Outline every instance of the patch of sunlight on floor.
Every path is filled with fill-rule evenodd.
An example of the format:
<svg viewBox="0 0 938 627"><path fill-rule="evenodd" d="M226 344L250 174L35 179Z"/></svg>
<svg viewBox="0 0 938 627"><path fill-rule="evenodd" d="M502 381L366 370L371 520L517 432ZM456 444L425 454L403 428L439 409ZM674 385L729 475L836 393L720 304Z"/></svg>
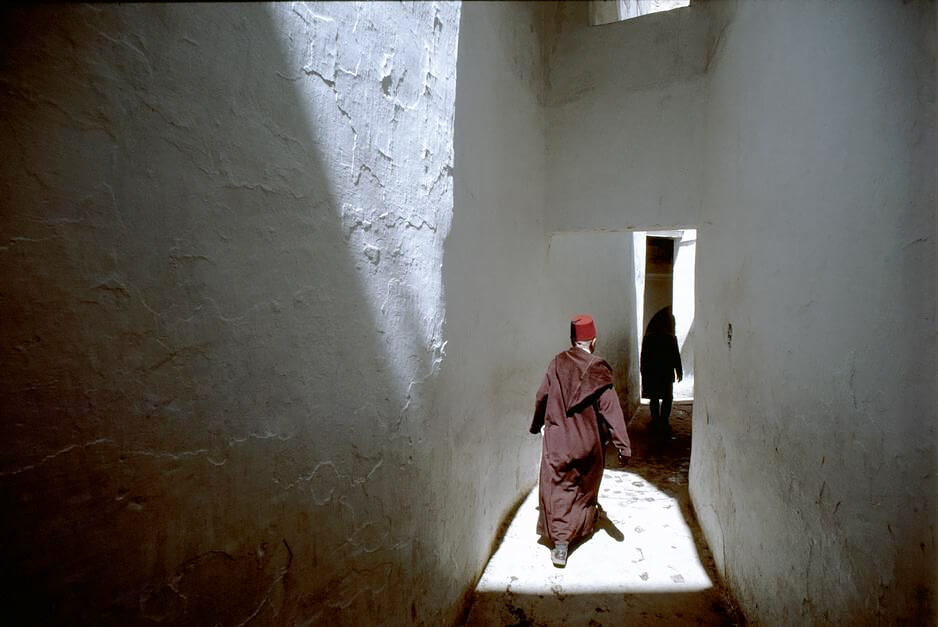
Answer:
<svg viewBox="0 0 938 627"><path fill-rule="evenodd" d="M539 543L536 531L538 496L536 487L525 499L480 579L464 624L471 627L496 625L590 627L602 626L659 627L663 625L734 625L743 623L716 579L715 565L692 512L687 483L691 445L692 403L675 403L671 418L671 434L649 430L649 406L640 405L628 426L634 456L626 469L617 468L614 451L608 450L599 499L613 525L600 525L593 536L570 553L564 570L551 565L548 547Z"/></svg>
<svg viewBox="0 0 938 627"><path fill-rule="evenodd" d="M550 548L537 542L536 528L538 499L537 486L525 499L499 547L491 559L477 587L478 592L508 592L527 595L556 594L559 589L564 594L599 593L641 593L694 592L712 588L713 584L699 558L692 533L683 517L677 500L665 494L636 473L618 469L605 469L599 499L615 529L610 536L609 528L599 528L593 536L570 553L566 568L555 568L550 561Z"/></svg>

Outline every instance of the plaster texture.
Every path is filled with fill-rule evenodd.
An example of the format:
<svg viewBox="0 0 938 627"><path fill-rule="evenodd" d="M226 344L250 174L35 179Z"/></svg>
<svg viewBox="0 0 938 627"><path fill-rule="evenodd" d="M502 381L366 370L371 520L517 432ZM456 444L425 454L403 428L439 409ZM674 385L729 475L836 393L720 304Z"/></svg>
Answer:
<svg viewBox="0 0 938 627"><path fill-rule="evenodd" d="M380 617L384 624L447 624L458 614L462 593L485 558L457 543L439 546L439 526L462 516L441 491L459 475L488 465L482 457L457 470L425 435L452 414L432 415L433 383L444 355L442 255L453 212L453 132L459 5L451 3L281 5L51 6L3 10L0 108L5 134L0 162L0 298L4 312L0 348L5 366L0 388L0 500L3 508L4 620L17 624L354 624Z"/></svg>
<svg viewBox="0 0 938 627"><path fill-rule="evenodd" d="M769 624L935 622L935 410L935 5L916 1L906 3L708 2L628 22L586 29L568 4L548 26L544 97L548 120L548 230L675 228L698 225L695 322L697 424L691 470L691 495L720 569L751 621Z"/></svg>
<svg viewBox="0 0 938 627"><path fill-rule="evenodd" d="M697 357L697 397L690 495L719 566L751 620L767 624L926 624L935 621L936 404L935 369L935 2L871 3L742 3L718 6L731 14L710 74L704 219L698 241Z"/></svg>
<svg viewBox="0 0 938 627"><path fill-rule="evenodd" d="M460 615L466 590L481 571L500 520L534 483L540 440L524 434L534 390L551 355L565 347L567 317L582 310L622 312L610 338L620 378L638 350L613 334L639 325L627 312L640 247L610 230L698 227L696 313L697 405L689 490L718 566L751 621L769 624L934 622L935 542L935 4L927 1L708 3L591 29L585 3L485 3L63 6L5 9L0 16L0 112L7 138L0 150L0 360L0 485L4 618L17 624L362 624L449 624ZM601 278L623 289L575 294L566 279L586 269L589 256L603 261Z"/></svg>
<svg viewBox="0 0 938 627"><path fill-rule="evenodd" d="M536 4L510 3L464 3L460 29L455 125L454 217L444 250L443 273L446 302L446 354L437 383L436 408L424 442L432 459L435 507L428 511L428 525L453 579L470 592L488 559L500 524L536 481L541 441L528 433L536 389L552 356L569 346L569 320L554 295L542 216L545 189L544 126L537 99L538 49L534 25Z"/></svg>
<svg viewBox="0 0 938 627"><path fill-rule="evenodd" d="M544 97L547 124L548 188L546 216L548 230L646 229L686 227L698 224L703 181L707 71L714 40L710 12L691 7L600 26L589 26L585 3L563 3L544 34L546 60Z"/></svg>

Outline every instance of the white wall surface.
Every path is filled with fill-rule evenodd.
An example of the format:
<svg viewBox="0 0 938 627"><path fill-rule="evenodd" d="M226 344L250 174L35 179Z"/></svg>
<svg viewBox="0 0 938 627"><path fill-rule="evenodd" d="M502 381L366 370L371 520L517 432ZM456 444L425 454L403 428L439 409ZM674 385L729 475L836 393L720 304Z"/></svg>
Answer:
<svg viewBox="0 0 938 627"><path fill-rule="evenodd" d="M550 231L605 229L648 229L696 225L702 196L706 99L706 71L712 44L710 12L692 7L601 26L589 26L583 15L569 15L551 41L544 97L547 125L548 184L547 227Z"/></svg>
<svg viewBox="0 0 938 627"><path fill-rule="evenodd" d="M927 624L934 620L936 479L935 294L935 3L851 2L740 2L718 52L710 82L704 218L698 249L698 364L691 484L694 505L718 563L750 619L766 624Z"/></svg>
<svg viewBox="0 0 938 627"><path fill-rule="evenodd" d="M675 258L673 288L673 313L675 317L677 339L680 350L683 372L683 380L673 385L674 398L692 398L694 393L695 351L695 308L696 296L695 292L696 242L697 237L695 229L683 230L680 240L675 240Z"/></svg>
<svg viewBox="0 0 938 627"><path fill-rule="evenodd" d="M464 570L480 568L478 548L442 542L436 528L464 516L465 507L450 507L445 488L475 470L446 464L424 434L455 416L431 414L432 385L443 356L442 248L452 220L453 118L460 5L451 3L281 5L76 6L14 9L3 12L4 52L0 61L0 117L5 121L0 166L0 301L3 311L0 353L6 365L0 386L0 473L4 564L17 578L6 589L5 619L20 624L294 624L447 623L455 616L469 581Z"/></svg>
<svg viewBox="0 0 938 627"><path fill-rule="evenodd" d="M446 624L457 615L463 594L484 565L498 521L535 478L540 439L526 434L535 388L552 354L566 347L568 315L591 309L617 357L637 355L608 325L633 292L628 235L586 233L554 236L549 254L545 232L699 226L696 324L700 365L691 481L697 512L721 569L752 619L770 624L917 621L932 615L935 573L935 4L870 2L709 3L602 27L567 25L539 32L525 3L466 4L456 79L460 7L454 3L20 8L1 14L0 109L7 137L0 151L0 360L0 489L4 561L17 578L7 585L6 617L105 625L360 622ZM570 294L563 274L584 272L581 244L596 252L604 272L623 259L622 290Z"/></svg>
<svg viewBox="0 0 938 627"><path fill-rule="evenodd" d="M935 3L848 2L702 3L678 11L602 27L559 27L547 55L548 230L700 226L697 254L697 396L692 485L697 511L720 566L751 619L771 624L934 620L935 420Z"/></svg>
<svg viewBox="0 0 938 627"><path fill-rule="evenodd" d="M534 395L551 357L569 344L569 320L557 321L547 266L547 241L543 230L544 176L543 121L537 100L537 47L533 30L533 4L523 3L468 3L462 6L455 127L454 217L442 264L447 311L444 335L447 343L438 385L434 419L422 442L431 455L434 505L426 524L448 568L445 577L467 588L481 573L492 551L500 522L535 482L542 439L528 432L534 408Z"/></svg>
<svg viewBox="0 0 938 627"><path fill-rule="evenodd" d="M597 354L607 360L613 368L615 384L627 421L639 403L638 348L634 335L636 310L634 298L632 233L627 232L570 232L551 235L548 262L548 268L551 279L551 293L557 300L552 327L568 328L570 318L579 313L588 313L594 316L597 328Z"/></svg>
<svg viewBox="0 0 938 627"><path fill-rule="evenodd" d="M645 307L644 300L644 289L646 272L647 244L647 233L643 231L636 231L632 233L633 251L633 273L634 287L633 291L635 306L634 326L635 330L634 342L640 352L641 341L644 334L644 313L640 316L638 312L644 312Z"/></svg>

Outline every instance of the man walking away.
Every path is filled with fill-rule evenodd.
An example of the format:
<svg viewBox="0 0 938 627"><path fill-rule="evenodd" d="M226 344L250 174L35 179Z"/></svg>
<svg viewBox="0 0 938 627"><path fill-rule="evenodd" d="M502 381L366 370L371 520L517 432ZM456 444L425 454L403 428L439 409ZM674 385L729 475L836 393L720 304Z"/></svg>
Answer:
<svg viewBox="0 0 938 627"><path fill-rule="evenodd" d="M539 507L538 533L552 545L551 560L556 567L565 567L570 544L592 533L599 513L598 496L604 465L604 449L600 433L600 421L605 421L621 465L625 465L632 453L623 414L613 384L612 369L606 361L593 354L596 344L595 323L588 314L574 317L570 326L571 348L555 356L550 363L536 395L536 407L530 431L537 434L544 427L543 443L539 482Z"/></svg>
<svg viewBox="0 0 938 627"><path fill-rule="evenodd" d="M649 399L649 406L652 419L650 425L651 429L660 429L667 433L670 429L669 418L672 405L674 379L680 382L683 376L681 357L675 333L675 320L670 307L665 307L658 311L649 323L642 341L640 357L640 367L642 391L642 397Z"/></svg>

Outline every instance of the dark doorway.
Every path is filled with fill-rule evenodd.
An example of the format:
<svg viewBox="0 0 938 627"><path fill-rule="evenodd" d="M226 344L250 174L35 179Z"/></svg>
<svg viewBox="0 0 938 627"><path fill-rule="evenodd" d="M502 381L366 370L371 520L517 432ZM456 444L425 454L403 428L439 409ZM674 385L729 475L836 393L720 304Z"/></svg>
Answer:
<svg viewBox="0 0 938 627"><path fill-rule="evenodd" d="M675 240L669 237L648 236L646 244L646 260L643 321L642 329L646 329L653 316L664 308L671 308L673 304L673 285Z"/></svg>

